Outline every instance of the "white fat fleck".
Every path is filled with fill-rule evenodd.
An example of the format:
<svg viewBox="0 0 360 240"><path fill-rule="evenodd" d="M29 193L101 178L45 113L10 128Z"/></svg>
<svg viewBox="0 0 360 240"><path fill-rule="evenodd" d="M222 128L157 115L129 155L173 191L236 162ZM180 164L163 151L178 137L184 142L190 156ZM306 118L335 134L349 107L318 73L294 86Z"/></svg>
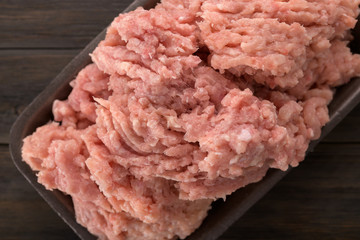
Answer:
<svg viewBox="0 0 360 240"><path fill-rule="evenodd" d="M230 136L226 134L224 134L223 137L224 140L229 141L230 141Z"/></svg>
<svg viewBox="0 0 360 240"><path fill-rule="evenodd" d="M214 154L218 156L221 156L223 154L220 152L215 152Z"/></svg>
<svg viewBox="0 0 360 240"><path fill-rule="evenodd" d="M96 180L94 176L92 175L91 174L90 179L95 182L96 182ZM101 190L100 189L100 191L101 191Z"/></svg>
<svg viewBox="0 0 360 240"><path fill-rule="evenodd" d="M151 128L156 126L158 123L159 122L155 120L151 120L147 122L147 127Z"/></svg>
<svg viewBox="0 0 360 240"><path fill-rule="evenodd" d="M220 10L224 10L224 5L219 3L220 4L216 4L216 7Z"/></svg>
<svg viewBox="0 0 360 240"><path fill-rule="evenodd" d="M107 133L111 135L110 136L111 141L115 141L116 139L116 133L113 131L109 132L111 133Z"/></svg>
<svg viewBox="0 0 360 240"><path fill-rule="evenodd" d="M199 92L201 93L205 93L207 91L203 88L199 88Z"/></svg>
<svg viewBox="0 0 360 240"><path fill-rule="evenodd" d="M259 156L255 156L252 160L250 164L250 166L253 166L262 167L258 165L260 164L258 163L262 162L263 159Z"/></svg>
<svg viewBox="0 0 360 240"><path fill-rule="evenodd" d="M140 125L140 121L138 119L134 119L132 122L133 126L135 127Z"/></svg>
<svg viewBox="0 0 360 240"><path fill-rule="evenodd" d="M146 217L145 215L145 220L150 222L153 221L153 218L148 215Z"/></svg>
<svg viewBox="0 0 360 240"><path fill-rule="evenodd" d="M155 147L158 143L158 138L157 140L151 143L148 144L152 147Z"/></svg>
<svg viewBox="0 0 360 240"><path fill-rule="evenodd" d="M246 129L243 129L237 137L237 140L240 141L244 141L249 142L252 138L250 131Z"/></svg>
<svg viewBox="0 0 360 240"><path fill-rule="evenodd" d="M231 159L229 163L230 163L230 165L237 163L240 157L241 156L237 155L235 156Z"/></svg>
<svg viewBox="0 0 360 240"><path fill-rule="evenodd" d="M315 135L313 129L309 128L310 129L307 129L308 134L309 138L315 137L313 136Z"/></svg>
<svg viewBox="0 0 360 240"><path fill-rule="evenodd" d="M168 128L172 127L175 128L181 128L181 125L177 122L177 118L176 118L173 116L166 116L167 122L167 126Z"/></svg>

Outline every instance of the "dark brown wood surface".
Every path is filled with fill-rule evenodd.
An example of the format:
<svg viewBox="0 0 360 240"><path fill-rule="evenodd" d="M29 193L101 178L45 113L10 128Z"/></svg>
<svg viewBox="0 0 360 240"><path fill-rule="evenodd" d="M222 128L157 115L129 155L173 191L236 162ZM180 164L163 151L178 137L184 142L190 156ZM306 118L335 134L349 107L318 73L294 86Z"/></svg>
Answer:
<svg viewBox="0 0 360 240"><path fill-rule="evenodd" d="M78 239L72 231L50 208L32 188L15 168L9 155L8 144L10 127L20 112L85 45L98 33L125 7L132 1L127 0L107 1L72 1L68 0L58 1L34 0L30 1L18 0L14 1L2 0L0 4L0 170L0 239L6 240L25 239L33 240L44 239ZM237 239L270 239L274 240L285 239L360 239L360 105L316 148L300 166L295 169L229 229L220 239L224 240Z"/></svg>

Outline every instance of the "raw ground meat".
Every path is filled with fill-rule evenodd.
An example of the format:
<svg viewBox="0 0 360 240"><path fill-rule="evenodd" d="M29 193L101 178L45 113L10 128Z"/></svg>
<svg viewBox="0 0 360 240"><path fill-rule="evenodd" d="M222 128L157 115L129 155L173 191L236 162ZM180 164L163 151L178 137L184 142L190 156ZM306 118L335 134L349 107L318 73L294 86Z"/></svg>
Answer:
<svg viewBox="0 0 360 240"><path fill-rule="evenodd" d="M228 70L237 76L250 75L252 80L270 87L292 88L302 81L308 67L308 63L315 55L325 51L331 47L334 40L347 38L349 29L355 26L360 0L325 0L317 1L295 0L286 1L270 0L239 1L235 0L209 0L202 4L200 14L202 20L198 23L201 33L201 39L210 51L209 62L211 66L222 71ZM349 53L347 58L354 58L355 62L360 63L360 58L357 54L353 56ZM345 52L349 52L344 45Z"/></svg>
<svg viewBox="0 0 360 240"><path fill-rule="evenodd" d="M205 217L212 201L226 196L239 188L262 179L270 167L285 170L290 166L297 166L304 158L309 142L320 137L321 129L329 120L327 107L333 96L333 87L346 83L352 77L360 75L360 57L351 53L347 46L350 36L349 31L355 24L360 0L307 1L303 0L277 1L220 0L164 0L152 10L139 9L116 17L108 29L106 37L91 54L93 63L84 68L70 84L73 88L67 100L53 102L54 121L40 127L31 135L25 138L22 152L23 158L37 174L39 182L50 190L57 189L72 196L77 221L100 239L164 239L185 238L197 228Z"/></svg>
<svg viewBox="0 0 360 240"><path fill-rule="evenodd" d="M49 190L58 189L72 196L78 222L88 227L89 231L103 239L171 239L175 234L183 239L200 225L210 206L211 200L186 201L178 199L176 190L173 183L164 179L155 179L151 181L144 181L135 178L123 167L114 162L108 151L96 136L96 126L92 125L85 130L76 130L72 126L66 127L60 126L56 123L51 123L37 129L35 133L24 140L23 157L33 169L39 171L37 180ZM91 152L89 156L88 148Z"/></svg>
<svg viewBox="0 0 360 240"><path fill-rule="evenodd" d="M75 128L82 129L92 125L96 120L96 106L93 97L97 97L106 99L112 94L108 89L109 76L100 71L95 64L90 64L80 71L76 79L69 84L74 88L68 97L68 99L63 101L55 100L53 106L53 110L54 120L62 123L62 126L71 126Z"/></svg>

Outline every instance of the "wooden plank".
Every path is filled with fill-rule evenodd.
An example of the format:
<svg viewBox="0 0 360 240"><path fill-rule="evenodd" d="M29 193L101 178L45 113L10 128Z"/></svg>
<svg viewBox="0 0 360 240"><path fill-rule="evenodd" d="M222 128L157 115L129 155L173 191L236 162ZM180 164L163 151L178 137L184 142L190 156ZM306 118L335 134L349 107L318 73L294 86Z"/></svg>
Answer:
<svg viewBox="0 0 360 240"><path fill-rule="evenodd" d="M0 216L0 238L5 240L15 240L20 239L24 240L47 239L55 240L72 239L78 239L71 229L58 217L41 197L37 193L17 170L11 160L9 154L7 145L0 145Z"/></svg>
<svg viewBox="0 0 360 240"><path fill-rule="evenodd" d="M0 3L0 49L11 48L82 48L93 38L107 26L112 20L116 16L132 2L132 0L123 0L119 1L105 0L100 1L64 0L60 1L50 0L34 0L30 1L20 0L2 0Z"/></svg>
<svg viewBox="0 0 360 240"><path fill-rule="evenodd" d="M8 143L8 134L11 126L21 111L29 104L62 69L80 50L0 50L0 81L1 85L0 92L0 143Z"/></svg>
<svg viewBox="0 0 360 240"><path fill-rule="evenodd" d="M316 151L296 168L262 199L228 230L219 240L227 240L244 239L261 240L298 239L359 239L360 233L360 184L360 156L359 152L360 144L335 144L320 144Z"/></svg>
<svg viewBox="0 0 360 240"><path fill-rule="evenodd" d="M333 142L331 143L341 142L345 143L356 142L360 143L360 105L358 105L334 130L322 141L325 142Z"/></svg>
<svg viewBox="0 0 360 240"><path fill-rule="evenodd" d="M360 143L333 143L321 142L320 144L315 147L314 151L310 153L308 157L312 159L312 158L321 157L329 157L333 155L344 157L350 156L353 157L360 156Z"/></svg>

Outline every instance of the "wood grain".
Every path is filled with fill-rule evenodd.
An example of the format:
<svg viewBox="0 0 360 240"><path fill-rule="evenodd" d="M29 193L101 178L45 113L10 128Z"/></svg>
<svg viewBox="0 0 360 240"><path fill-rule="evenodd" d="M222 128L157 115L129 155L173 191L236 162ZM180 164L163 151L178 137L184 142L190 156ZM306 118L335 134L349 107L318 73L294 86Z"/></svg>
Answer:
<svg viewBox="0 0 360 240"><path fill-rule="evenodd" d="M0 143L8 143L9 130L12 124L20 113L46 86L61 70L80 50L0 50L0 81L1 85L0 92Z"/></svg>
<svg viewBox="0 0 360 240"><path fill-rule="evenodd" d="M117 1L105 0L98 1L66 0L51 0L47 1L43 0L33 0L29 1L19 0L2 0L0 3L0 49L15 48L25 49L26 48L82 48L104 28L125 8L133 1L129 0L121 0Z"/></svg>

